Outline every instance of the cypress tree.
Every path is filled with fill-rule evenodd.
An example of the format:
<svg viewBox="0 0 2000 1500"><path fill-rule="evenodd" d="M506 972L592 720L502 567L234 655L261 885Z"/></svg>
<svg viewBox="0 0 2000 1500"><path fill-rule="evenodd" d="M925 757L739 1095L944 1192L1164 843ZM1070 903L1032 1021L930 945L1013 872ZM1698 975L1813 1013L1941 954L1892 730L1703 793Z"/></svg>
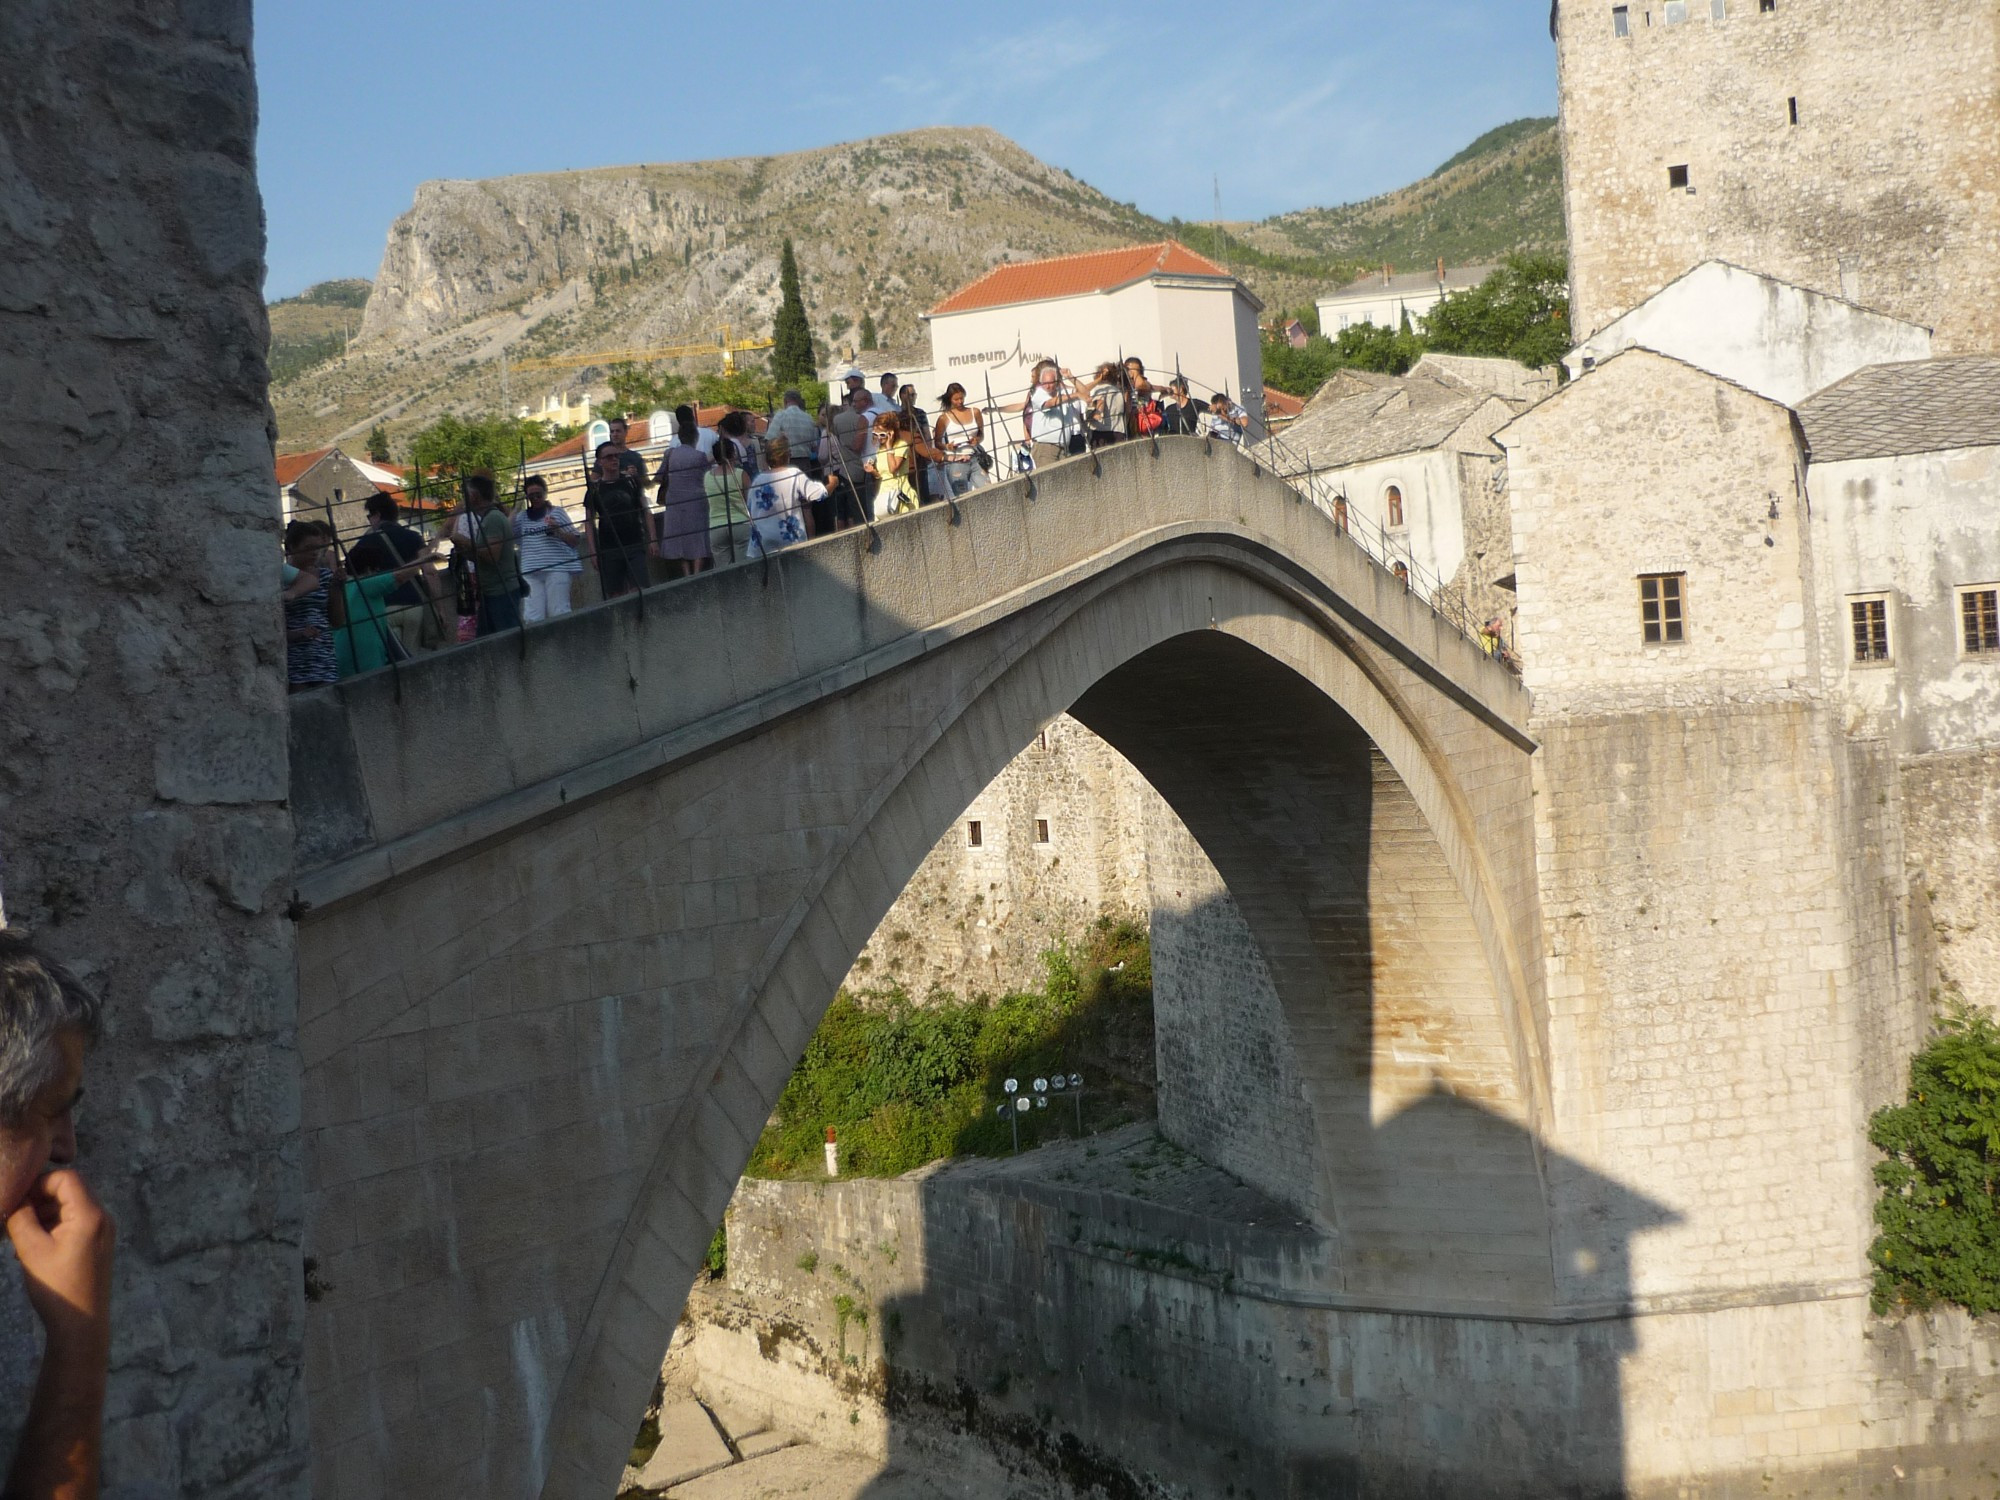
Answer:
<svg viewBox="0 0 2000 1500"><path fill-rule="evenodd" d="M770 368L775 382L780 388L807 385L817 377L817 359L803 301L799 275L792 241L787 237L783 242L780 276L781 301L775 317Z"/></svg>
<svg viewBox="0 0 2000 1500"><path fill-rule="evenodd" d="M858 331L859 349L864 351L875 350L878 346L878 332L871 313L864 311Z"/></svg>

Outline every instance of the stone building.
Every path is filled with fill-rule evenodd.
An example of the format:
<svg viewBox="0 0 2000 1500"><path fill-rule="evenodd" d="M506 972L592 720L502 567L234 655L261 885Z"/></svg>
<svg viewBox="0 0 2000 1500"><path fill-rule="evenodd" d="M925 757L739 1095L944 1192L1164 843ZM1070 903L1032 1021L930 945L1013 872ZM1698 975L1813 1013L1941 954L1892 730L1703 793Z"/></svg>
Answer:
<svg viewBox="0 0 2000 1500"><path fill-rule="evenodd" d="M376 493L389 493L401 501L405 477L403 471L352 456L336 445L306 452L281 456L275 461L281 513L286 522L299 517L318 520L330 517L343 539L356 536L366 529L365 501Z"/></svg>
<svg viewBox="0 0 2000 1500"><path fill-rule="evenodd" d="M935 847L860 953L845 983L851 991L896 984L921 1001L936 987L961 995L1039 987L1046 977L1040 956L1055 943L1073 938L1101 915L1129 915L1144 919L1149 904L1143 822L1149 802L1158 800L1136 771L1100 738L1066 715L1057 719L967 807L957 827Z"/></svg>
<svg viewBox="0 0 2000 1500"><path fill-rule="evenodd" d="M1920 5L1837 5L1818 0L1626 0L1601 5L1559 0L1555 12L1574 327L1593 334L1700 262L1720 258L1935 329L1940 353L1976 351L2000 346L2000 308L1990 291L2000 279L2000 12L1987 0L1936 0Z"/></svg>
<svg viewBox="0 0 2000 1500"><path fill-rule="evenodd" d="M1338 373L1284 432L1284 446L1310 467L1310 485L1321 506L1343 512L1349 525L1377 555L1408 560L1422 589L1435 579L1480 619L1512 613L1512 596L1506 581L1512 570L1504 455L1490 437L1528 406L1528 399L1497 393L1523 389L1523 368L1510 361L1460 358L1447 362L1427 358L1401 378L1348 370Z"/></svg>

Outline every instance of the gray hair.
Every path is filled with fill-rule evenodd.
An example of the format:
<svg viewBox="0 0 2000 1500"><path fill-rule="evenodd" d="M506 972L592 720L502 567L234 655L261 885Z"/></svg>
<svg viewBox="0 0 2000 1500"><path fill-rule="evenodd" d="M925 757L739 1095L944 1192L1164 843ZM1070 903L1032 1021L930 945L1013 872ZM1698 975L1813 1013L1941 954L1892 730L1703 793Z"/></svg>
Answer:
<svg viewBox="0 0 2000 1500"><path fill-rule="evenodd" d="M41 955L27 938L15 930L0 930L0 1127L18 1127L34 1098L55 1078L62 1062L57 1040L64 1032L75 1032L91 1043L98 1035L101 1006L96 996L61 965Z"/></svg>

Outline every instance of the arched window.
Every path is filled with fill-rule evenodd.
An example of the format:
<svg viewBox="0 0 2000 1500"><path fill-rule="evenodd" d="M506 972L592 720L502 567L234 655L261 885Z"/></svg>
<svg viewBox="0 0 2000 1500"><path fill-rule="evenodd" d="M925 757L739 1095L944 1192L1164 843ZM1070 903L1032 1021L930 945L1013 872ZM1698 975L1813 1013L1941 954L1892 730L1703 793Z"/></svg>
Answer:
<svg viewBox="0 0 2000 1500"><path fill-rule="evenodd" d="M1405 524L1403 497L1400 487L1393 484L1387 487L1385 494L1385 526L1391 529L1402 528Z"/></svg>

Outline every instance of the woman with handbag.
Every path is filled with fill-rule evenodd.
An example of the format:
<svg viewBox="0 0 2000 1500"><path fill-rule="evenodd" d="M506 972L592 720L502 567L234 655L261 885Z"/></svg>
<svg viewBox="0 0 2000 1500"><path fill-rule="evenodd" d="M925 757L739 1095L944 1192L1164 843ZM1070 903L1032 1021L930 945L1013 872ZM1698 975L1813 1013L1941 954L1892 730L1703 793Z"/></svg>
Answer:
<svg viewBox="0 0 2000 1500"><path fill-rule="evenodd" d="M944 391L943 406L934 426L933 441L935 448L944 455L939 461L945 489L955 499L986 483L985 472L993 462L983 445L983 412L968 406L964 385L953 381Z"/></svg>

